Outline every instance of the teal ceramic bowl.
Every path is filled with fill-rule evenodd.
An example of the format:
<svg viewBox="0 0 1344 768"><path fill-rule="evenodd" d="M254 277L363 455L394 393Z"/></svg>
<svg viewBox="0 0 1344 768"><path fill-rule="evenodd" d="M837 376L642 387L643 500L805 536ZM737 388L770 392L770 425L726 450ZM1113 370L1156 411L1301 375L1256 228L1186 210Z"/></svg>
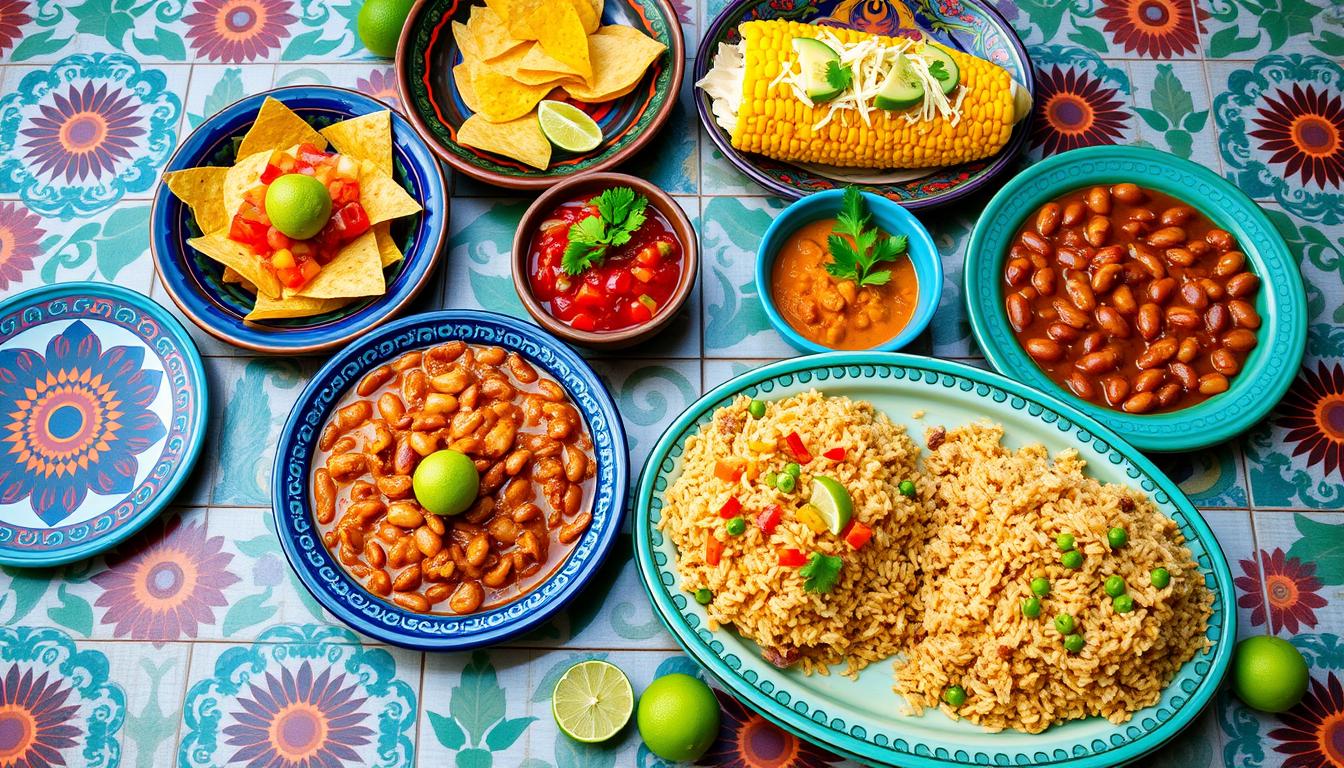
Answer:
<svg viewBox="0 0 1344 768"><path fill-rule="evenodd" d="M1308 309L1301 274L1284 240L1261 209L1251 199L1215 172L1167 153L1147 148L1124 146L1087 147L1054 156L1024 170L1005 185L987 205L969 240L964 270L965 292L972 329L979 347L995 370L1063 401L1104 423L1139 449L1156 452L1187 451L1218 443L1240 434L1264 417L1279 401L1295 377L1305 350ZM1014 335L1005 314L1002 276L1009 247L1021 224L1043 204L1077 188L1128 181L1169 194L1202 212L1220 227L1234 235L1261 282L1255 306L1263 321L1258 333L1259 342L1225 392L1193 406L1173 412L1145 415L1129 414L1083 400L1050 379L1025 352Z"/></svg>
<svg viewBox="0 0 1344 768"><path fill-rule="evenodd" d="M871 215L871 222L890 235L903 234L908 238L907 256L914 267L919 285L917 303L909 322L896 336L868 351L897 351L919 336L928 326L938 305L943 286L943 272L941 258L929 232L917 218L903 207L882 196L863 191L866 209ZM777 332L793 347L805 353L830 352L833 348L807 339L789 325L780 312L770 291L770 278L776 255L785 241L802 226L824 218L833 218L840 212L844 190L837 189L818 193L799 199L787 208L771 223L761 241L755 267L755 284L767 317Z"/></svg>

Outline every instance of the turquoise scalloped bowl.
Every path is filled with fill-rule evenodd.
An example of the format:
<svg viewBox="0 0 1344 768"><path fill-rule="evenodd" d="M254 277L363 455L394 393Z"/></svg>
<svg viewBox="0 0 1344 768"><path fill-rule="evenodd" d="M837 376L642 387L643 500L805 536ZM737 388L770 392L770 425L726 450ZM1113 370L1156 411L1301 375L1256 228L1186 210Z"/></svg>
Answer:
<svg viewBox="0 0 1344 768"><path fill-rule="evenodd" d="M1062 153L1029 167L1005 184L985 208L968 243L964 270L965 292L972 331L983 354L997 371L1061 399L1105 423L1136 447L1148 451L1188 451L1225 441L1252 427L1276 405L1292 383L1305 352L1308 310L1300 269L1282 237L1259 206L1225 179L1200 165L1154 149L1128 146L1097 146ZM1162 191L1188 203L1235 236L1262 284L1255 306L1263 321L1258 333L1259 342L1226 392L1193 406L1173 412L1143 415L1129 414L1083 400L1050 379L1023 350L1006 319L1001 278L1010 244L1020 225L1044 203L1077 188L1125 181Z"/></svg>
<svg viewBox="0 0 1344 768"><path fill-rule="evenodd" d="M1227 670L1236 635L1235 597L1229 567L1210 529L1176 485L1139 452L1101 424L1058 399L989 372L956 363L904 354L841 352L782 361L745 373L705 394L669 427L652 451L639 482L634 523L637 568L659 616L687 653L743 702L785 729L854 760L914 768L942 766L1050 766L1054 768L1098 768L1126 763L1156 749L1192 722L1213 696ZM814 387L828 394L867 400L916 435L927 425L956 425L987 418L1004 425L1008 446L1041 443L1053 453L1066 448L1077 449L1097 479L1140 487L1180 527L1215 599L1207 634L1211 646L1183 665L1156 705L1137 712L1129 722L1117 726L1101 717L1069 722L1034 735L1012 732L991 733L965 721L955 722L935 711L920 717L901 715L902 701L892 690L892 665L883 661L869 665L854 682L836 675L807 677L797 670L780 670L762 659L759 648L730 629L708 630L704 609L680 589L673 544L657 530L664 492L679 475L684 442L738 394L771 400Z"/></svg>

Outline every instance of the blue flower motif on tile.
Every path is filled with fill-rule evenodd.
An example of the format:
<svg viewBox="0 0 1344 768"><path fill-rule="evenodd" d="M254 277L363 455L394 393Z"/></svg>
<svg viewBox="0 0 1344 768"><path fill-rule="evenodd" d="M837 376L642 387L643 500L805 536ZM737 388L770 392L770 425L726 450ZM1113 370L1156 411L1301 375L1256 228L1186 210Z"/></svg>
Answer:
<svg viewBox="0 0 1344 768"><path fill-rule="evenodd" d="M1229 75L1225 91L1214 83L1213 92L1224 91L1214 100L1214 114L1219 128L1220 148L1229 178L1253 198L1272 198L1301 218L1335 225L1344 219L1344 69L1324 56L1268 55L1247 69L1237 69Z"/></svg>
<svg viewBox="0 0 1344 768"><path fill-rule="evenodd" d="M137 346L113 346L104 350L100 340L83 321L75 321L49 340L44 351L15 346L0 350L0 424L4 425L0 445L0 504L14 504L28 498L35 513L48 525L56 525L80 508L88 493L125 494L133 489L139 468L138 456L164 438L167 431L159 416L150 409L162 383L162 371L143 368L145 348Z"/></svg>
<svg viewBox="0 0 1344 768"><path fill-rule="evenodd" d="M151 190L160 169L176 145L176 127L183 109L178 95L167 92L167 79L161 71L144 69L128 55L99 53L69 55L48 70L30 71L7 96L0 97L0 193L17 194L39 215L69 219L102 211L129 193Z"/></svg>
<svg viewBox="0 0 1344 768"><path fill-rule="evenodd" d="M362 647L354 633L331 625L276 626L261 634L252 646L230 648L217 659L213 675L192 686L184 704L184 732L178 758L180 766L320 766L324 768L400 768L414 763L413 731L416 718L416 698L411 686L397 677L396 662L387 650Z"/></svg>
<svg viewBox="0 0 1344 768"><path fill-rule="evenodd" d="M112 768L120 763L121 747L118 739L126 715L124 691L109 679L109 662L102 652L94 650L79 651L68 635L52 628L0 628L0 750L6 766L83 766L89 768Z"/></svg>

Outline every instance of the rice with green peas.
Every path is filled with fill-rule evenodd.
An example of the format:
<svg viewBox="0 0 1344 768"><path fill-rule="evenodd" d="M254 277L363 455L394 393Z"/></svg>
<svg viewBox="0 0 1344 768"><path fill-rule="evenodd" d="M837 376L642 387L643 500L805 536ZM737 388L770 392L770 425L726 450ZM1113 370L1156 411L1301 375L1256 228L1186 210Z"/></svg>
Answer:
<svg viewBox="0 0 1344 768"><path fill-rule="evenodd" d="M1083 474L1085 463L1070 449L1051 458L1040 444L1010 451L1001 444L1002 428L978 424L951 430L925 458L920 492L931 502L930 537L918 558L921 568L919 637L896 663L896 689L917 712L939 705L948 716L965 718L993 730L1011 728L1034 733L1066 720L1101 715L1116 723L1127 721L1134 711L1154 704L1181 665L1209 645L1205 635L1213 599L1174 521L1159 512L1144 494L1122 485L1104 484ZM1023 602L1035 597L1030 582L1039 576L1051 586L1035 618L1024 615ZM1054 621L1061 613L1070 616L1082 649L1072 654ZM1119 575L1133 609L1117 612L1117 598L1106 592L1106 579ZM1066 567L1059 534L1069 534L1082 561L1077 568ZM958 708L943 702L949 685L965 693ZM1159 567L1169 573L1169 584L1162 590L1153 585L1152 572ZM1115 549L1107 538L1111 528L1123 528L1127 542Z"/></svg>
<svg viewBox="0 0 1344 768"><path fill-rule="evenodd" d="M920 613L917 592L917 567L910 557L923 540L927 511L921 501L903 496L898 490L900 481L916 478L917 448L905 431L868 403L821 395L816 390L769 402L761 418L751 417L748 397L740 396L686 441L681 474L666 492L659 527L677 547L677 564L685 592L707 589L713 595L706 607L712 629L729 624L762 647L776 663L800 662L805 672L827 673L827 666L846 661L846 674L854 674L871 662L892 656L909 642ZM793 512L808 500L813 474L832 476L846 488L853 502L853 518L873 529L873 538L857 551L831 532L818 533L797 520ZM780 565L780 551L790 549L842 557L838 581L828 592L807 591L800 567ZM779 473L794 459L784 439L795 431L815 458L804 464L791 494L766 484L766 473ZM730 497L739 501L748 524L740 535L730 535L718 511ZM753 519L774 503L784 510L778 525L767 537ZM715 465L722 460L743 462L742 475L734 482L716 476ZM724 543L718 565L707 562L706 538L713 536ZM844 458L837 461L820 455L833 448L844 448Z"/></svg>

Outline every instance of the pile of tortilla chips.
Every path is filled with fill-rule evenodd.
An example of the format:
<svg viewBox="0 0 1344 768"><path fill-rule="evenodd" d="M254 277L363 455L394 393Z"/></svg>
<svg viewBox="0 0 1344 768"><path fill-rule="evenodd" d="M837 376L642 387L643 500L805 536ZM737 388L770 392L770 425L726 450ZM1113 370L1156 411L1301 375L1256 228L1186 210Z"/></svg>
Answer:
<svg viewBox="0 0 1344 768"><path fill-rule="evenodd" d="M650 65L664 52L665 46L635 28L617 25L600 26L603 0L486 0L486 5L473 7L467 24L453 21L454 36L464 60L452 70L460 95L474 114L458 129L457 138L464 145L503 155L543 170L549 166L552 146L541 131L536 112L536 104L558 87L564 90L571 99L588 103L611 101L634 90Z"/></svg>
<svg viewBox="0 0 1344 768"><path fill-rule="evenodd" d="M360 298L383 295L386 291L383 270L403 257L390 234L391 220L423 210L394 179L390 112L382 111L335 123L319 132L276 99L267 98L238 148L237 159L232 167L203 166L164 174L168 188L190 208L203 235L187 241L193 248L224 266L223 281L238 283L256 295L255 306L245 319L249 321L305 317L329 312ZM246 246L229 238L230 223L242 204L244 192L260 183L259 179L276 150L292 150L304 142L326 151L329 144L338 152L355 160L359 167L360 202L369 219L372 229L344 246L309 283L297 290L284 287L263 260Z"/></svg>

